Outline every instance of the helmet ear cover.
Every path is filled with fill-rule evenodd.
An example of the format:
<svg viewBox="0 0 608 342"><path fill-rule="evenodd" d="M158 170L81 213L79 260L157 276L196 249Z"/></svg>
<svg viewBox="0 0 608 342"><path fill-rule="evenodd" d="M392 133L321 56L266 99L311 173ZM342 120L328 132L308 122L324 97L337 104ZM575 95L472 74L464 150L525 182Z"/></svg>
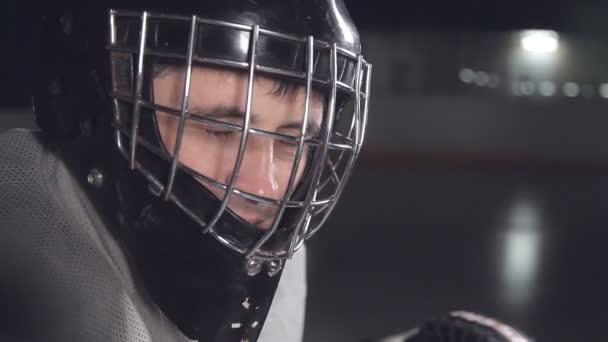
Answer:
<svg viewBox="0 0 608 342"><path fill-rule="evenodd" d="M83 134L90 134L89 128L86 124L99 109L108 105L107 96L97 71L91 66L87 42L82 31L74 30L75 19L70 10L54 7L43 19L42 29L45 38L40 46L39 57L34 66L33 93L33 107L36 117L36 123L46 135L54 139L69 140Z"/></svg>

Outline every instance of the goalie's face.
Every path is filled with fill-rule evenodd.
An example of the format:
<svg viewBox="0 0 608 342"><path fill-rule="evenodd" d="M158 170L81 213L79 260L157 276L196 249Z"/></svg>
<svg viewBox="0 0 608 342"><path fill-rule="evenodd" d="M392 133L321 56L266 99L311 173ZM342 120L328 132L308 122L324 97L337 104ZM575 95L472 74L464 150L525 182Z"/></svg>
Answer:
<svg viewBox="0 0 608 342"><path fill-rule="evenodd" d="M296 159L297 143L250 131L235 186L237 190L278 201L285 195ZM187 119L179 152L180 163L204 176L223 184L229 184L232 177L243 133L233 127ZM196 113L206 118L242 127L245 118L248 83L247 74L206 67L194 67L192 71L190 96L187 104L189 112ZM305 86L296 86L283 92L276 81L257 75L253 85L250 120L250 129L298 137L303 126L306 98ZM158 105L181 110L185 73L185 69L168 67L154 76L153 87L154 102ZM270 228L279 206L250 200L237 194L232 194L228 207L243 219L263 229ZM179 124L179 117L156 110L156 115L159 131L165 147L170 154L174 153ZM322 122L323 112L323 100L318 96L310 96L306 135L311 138L317 136ZM310 151L304 145L295 175L295 185L299 182L304 172ZM225 190L209 182L200 182L220 200L225 196Z"/></svg>

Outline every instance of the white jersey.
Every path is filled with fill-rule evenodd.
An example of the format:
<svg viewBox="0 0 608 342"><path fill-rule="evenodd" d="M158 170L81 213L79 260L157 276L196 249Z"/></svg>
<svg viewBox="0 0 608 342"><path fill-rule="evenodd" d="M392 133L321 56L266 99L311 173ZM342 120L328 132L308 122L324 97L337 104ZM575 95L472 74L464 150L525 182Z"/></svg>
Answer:
<svg viewBox="0 0 608 342"><path fill-rule="evenodd" d="M259 339L260 342L302 342L305 318L305 307L307 290L306 273L306 250L304 245L299 252L294 255L293 259L287 262L268 316Z"/></svg>

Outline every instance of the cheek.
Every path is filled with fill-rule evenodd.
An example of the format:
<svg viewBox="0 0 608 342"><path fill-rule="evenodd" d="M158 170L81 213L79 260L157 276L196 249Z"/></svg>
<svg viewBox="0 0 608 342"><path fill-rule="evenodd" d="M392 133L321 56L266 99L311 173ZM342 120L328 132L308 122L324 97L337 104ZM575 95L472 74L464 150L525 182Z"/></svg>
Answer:
<svg viewBox="0 0 608 342"><path fill-rule="evenodd" d="M197 172L205 176L221 182L225 182L226 165L231 165L228 159L233 158L223 144L198 129L193 129L186 125L182 139L179 154L180 163ZM174 152L175 142L177 135L178 120L166 114L157 114L157 120L162 140L169 154L172 156Z"/></svg>
<svg viewBox="0 0 608 342"><path fill-rule="evenodd" d="M302 154L301 160L299 166L298 164L298 169L296 175L296 184L300 182L305 170L306 170L308 163L308 154L305 150Z"/></svg>
<svg viewBox="0 0 608 342"><path fill-rule="evenodd" d="M293 157L289 160L284 160L279 162L275 168L276 179L283 193L287 189L294 164ZM305 150L302 154L301 158L296 175L294 189L298 186L303 177L308 164L308 154Z"/></svg>
<svg viewBox="0 0 608 342"><path fill-rule="evenodd" d="M192 132L187 129L185 129L180 154L180 162L197 172L205 176L221 182L225 181L223 176L224 172L223 167L226 164L224 159L226 158L223 146L215 139L199 132Z"/></svg>
<svg viewBox="0 0 608 342"><path fill-rule="evenodd" d="M167 150L172 153L175 145L176 131L176 120L173 120L170 115L165 113L157 112L156 115L156 119L158 127L158 130L161 136L162 142Z"/></svg>

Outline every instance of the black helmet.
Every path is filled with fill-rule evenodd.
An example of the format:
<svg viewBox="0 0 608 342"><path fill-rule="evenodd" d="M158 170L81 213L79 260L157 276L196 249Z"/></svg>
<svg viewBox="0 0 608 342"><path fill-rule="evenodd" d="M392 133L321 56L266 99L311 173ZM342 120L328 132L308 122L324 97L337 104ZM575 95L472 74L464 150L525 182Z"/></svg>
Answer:
<svg viewBox="0 0 608 342"><path fill-rule="evenodd" d="M113 165L114 179L120 189L117 200L128 224L134 226L181 224L198 227L205 245L209 235L226 247L208 247L205 256L212 252L240 263L239 273L255 278L265 266L275 285L284 261L321 227L334 207L350 174L363 142L368 107L371 66L362 58L359 36L341 0L222 0L182 1L109 0L83 4L53 5L47 16L40 62L35 73L34 104L38 124L49 136L59 139L88 135L101 146L115 145L111 152L127 161L126 165L137 173ZM278 199L240 189L237 182L248 142L252 136L269 138L293 146L292 164L284 191ZM247 91L239 124L223 121L189 108L193 68L213 68L242 75L247 81ZM190 122L238 134L238 149L228 178L223 180L204 174L179 159L185 128ZM279 92L300 91L303 96L302 119L295 134L285 134L257 128L252 125L252 105L254 82L258 77L273 80L278 84ZM178 68L183 76L178 104L173 106L155 101L154 79L168 68ZM242 217L229 206L233 196L257 205L274 207L272 223L264 229ZM171 147L159 131L158 116L160 112L173 116L177 123ZM203 329L189 318L174 318L189 337L212 336L205 332L218 326ZM313 96L320 99L323 110L317 131L311 132L308 117ZM218 195L209 188L221 189ZM200 146L201 155L205 153L205 146Z"/></svg>

